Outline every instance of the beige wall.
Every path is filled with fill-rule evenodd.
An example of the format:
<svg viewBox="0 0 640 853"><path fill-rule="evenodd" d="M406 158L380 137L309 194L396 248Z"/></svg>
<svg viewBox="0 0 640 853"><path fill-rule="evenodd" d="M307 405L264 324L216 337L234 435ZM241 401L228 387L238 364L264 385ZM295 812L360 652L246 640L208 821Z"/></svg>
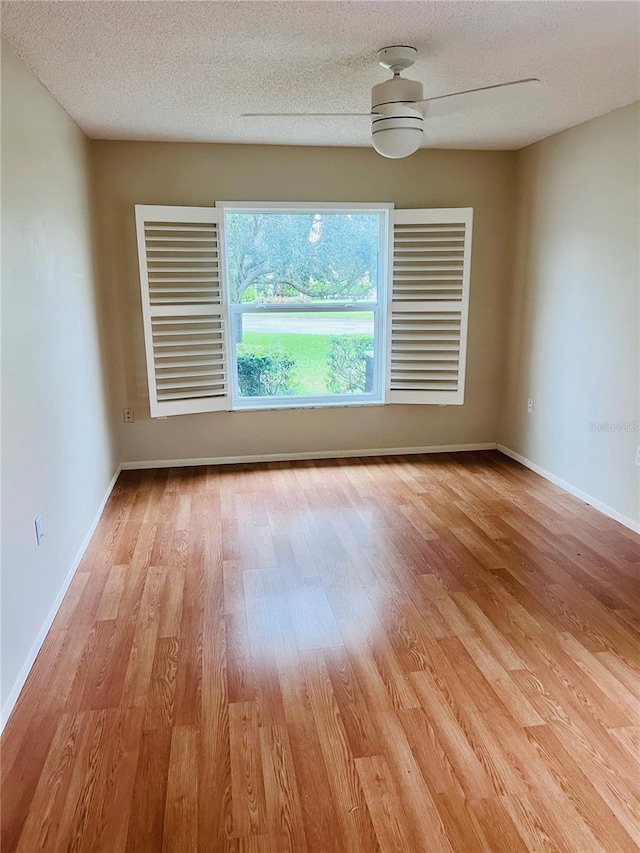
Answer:
<svg viewBox="0 0 640 853"><path fill-rule="evenodd" d="M510 320L511 340L507 365L507 387L501 443L635 522L640 518L640 469L634 466L635 447L640 441L638 431L593 431L591 424L640 422L639 393L639 200L640 112L638 103L615 111L522 150L518 156L518 246ZM534 414L526 415L527 397L535 399Z"/></svg>
<svg viewBox="0 0 640 853"><path fill-rule="evenodd" d="M501 397L506 302L511 262L511 225L514 207L515 154L511 152L477 152L424 150L404 161L386 161L372 150L97 141L92 143L102 284L109 298L110 362L113 368L113 395L120 456L123 461L137 461L378 448L390 448L495 441ZM213 413L153 420L149 418L134 222L134 204L211 205L217 200L316 201L392 201L403 207L471 207L475 209L466 401L463 407L397 406L258 412ZM135 424L122 424L121 407L135 407Z"/></svg>
<svg viewBox="0 0 640 853"><path fill-rule="evenodd" d="M95 516L114 471L99 342L96 294L91 251L88 142L72 121L4 42L2 46L2 703L5 713L17 681ZM40 548L35 545L34 518L42 514L45 536Z"/></svg>

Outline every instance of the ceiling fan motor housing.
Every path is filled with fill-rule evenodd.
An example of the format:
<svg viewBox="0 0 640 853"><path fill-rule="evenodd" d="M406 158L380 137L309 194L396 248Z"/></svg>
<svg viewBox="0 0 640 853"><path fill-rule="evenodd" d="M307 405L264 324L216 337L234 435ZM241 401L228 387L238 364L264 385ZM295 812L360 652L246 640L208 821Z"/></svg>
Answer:
<svg viewBox="0 0 640 853"><path fill-rule="evenodd" d="M372 109L385 104L396 104L408 102L415 102L423 100L423 85L419 82L397 76L373 86L371 93L371 103Z"/></svg>
<svg viewBox="0 0 640 853"><path fill-rule="evenodd" d="M419 82L396 76L373 87L371 96L372 110L375 114L372 119L372 142L375 149L381 155L391 159L399 159L414 153L422 144L424 119L422 113L413 107L414 102L423 100L423 85Z"/></svg>

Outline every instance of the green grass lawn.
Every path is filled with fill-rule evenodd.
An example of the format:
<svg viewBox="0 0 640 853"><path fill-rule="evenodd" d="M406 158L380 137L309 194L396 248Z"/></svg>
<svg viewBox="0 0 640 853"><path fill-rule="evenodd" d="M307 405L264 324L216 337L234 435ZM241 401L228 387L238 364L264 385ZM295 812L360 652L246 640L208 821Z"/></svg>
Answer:
<svg viewBox="0 0 640 853"><path fill-rule="evenodd" d="M329 335L319 335L271 334L271 333L245 332L243 336L243 343L250 345L255 345L280 348L296 360L295 380L298 395L322 395L328 393L326 383L327 365L329 346Z"/></svg>

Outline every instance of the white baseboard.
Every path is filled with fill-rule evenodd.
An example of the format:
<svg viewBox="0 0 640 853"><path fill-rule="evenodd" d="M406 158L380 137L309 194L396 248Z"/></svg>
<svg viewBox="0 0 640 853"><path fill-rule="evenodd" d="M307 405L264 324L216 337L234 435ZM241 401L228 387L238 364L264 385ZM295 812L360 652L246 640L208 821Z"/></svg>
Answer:
<svg viewBox="0 0 640 853"><path fill-rule="evenodd" d="M99 521L107 501L115 485L121 470L119 465L99 506L94 518L82 542L58 593L34 642L15 682L0 712L0 732L4 729L42 645L60 607L86 549Z"/></svg>
<svg viewBox="0 0 640 853"><path fill-rule="evenodd" d="M520 454L501 444L497 444L498 451L518 462L572 495L593 507L602 513L635 532L640 534L640 523L614 509L543 468Z"/></svg>
<svg viewBox="0 0 640 853"><path fill-rule="evenodd" d="M174 467L190 467L214 465L270 462L311 460L318 459L345 458L443 453L497 449L495 441L482 443L395 448L372 448L353 450L312 451L306 452L238 456L230 457L216 457L128 462L122 463L121 470L132 470Z"/></svg>

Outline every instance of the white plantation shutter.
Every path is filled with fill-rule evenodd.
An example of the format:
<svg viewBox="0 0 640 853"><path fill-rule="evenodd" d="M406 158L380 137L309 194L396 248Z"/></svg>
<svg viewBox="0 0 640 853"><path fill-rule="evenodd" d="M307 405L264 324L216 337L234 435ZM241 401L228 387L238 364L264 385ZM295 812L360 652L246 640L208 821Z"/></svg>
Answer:
<svg viewBox="0 0 640 853"><path fill-rule="evenodd" d="M388 403L462 404L464 400L464 386L469 296L472 221L473 212L471 208L395 210L393 216L393 271L390 292L387 397Z"/></svg>
<svg viewBox="0 0 640 853"><path fill-rule="evenodd" d="M229 404L225 318L225 296L223 292L219 211L214 208L201 208L135 205L151 417L229 409Z"/></svg>

